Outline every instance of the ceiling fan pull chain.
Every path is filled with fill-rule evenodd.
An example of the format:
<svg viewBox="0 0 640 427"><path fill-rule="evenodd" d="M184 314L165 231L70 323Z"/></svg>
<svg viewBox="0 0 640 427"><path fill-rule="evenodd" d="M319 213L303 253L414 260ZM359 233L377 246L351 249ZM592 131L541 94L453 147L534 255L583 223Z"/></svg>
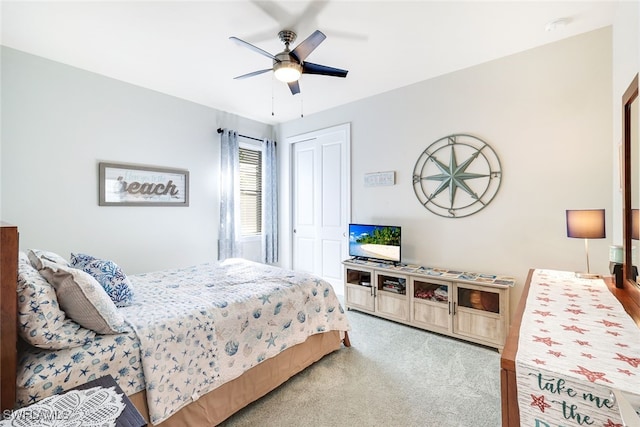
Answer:
<svg viewBox="0 0 640 427"><path fill-rule="evenodd" d="M274 78L272 75L272 91L271 95L272 107L272 118L274 115Z"/></svg>
<svg viewBox="0 0 640 427"><path fill-rule="evenodd" d="M300 96L300 114L301 112L300 116L301 118L304 117L303 110L303 98L301 93Z"/></svg>

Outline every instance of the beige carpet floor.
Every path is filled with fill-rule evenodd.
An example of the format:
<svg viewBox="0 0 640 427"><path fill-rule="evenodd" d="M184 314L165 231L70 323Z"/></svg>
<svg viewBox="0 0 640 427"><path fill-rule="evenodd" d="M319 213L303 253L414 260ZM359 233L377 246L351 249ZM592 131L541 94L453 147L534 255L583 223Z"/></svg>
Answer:
<svg viewBox="0 0 640 427"><path fill-rule="evenodd" d="M264 397L235 414L225 422L222 426L328 426L423 426L500 427L500 408L499 353L494 350L385 320L355 311L347 311L352 328L350 335L352 347L341 349L327 356Z"/></svg>

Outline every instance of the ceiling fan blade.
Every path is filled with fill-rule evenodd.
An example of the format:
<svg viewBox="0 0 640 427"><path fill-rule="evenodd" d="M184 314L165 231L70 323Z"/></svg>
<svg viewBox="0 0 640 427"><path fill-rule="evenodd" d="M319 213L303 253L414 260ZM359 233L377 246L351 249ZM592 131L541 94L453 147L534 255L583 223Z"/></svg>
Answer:
<svg viewBox="0 0 640 427"><path fill-rule="evenodd" d="M287 83L291 91L292 95L296 95L296 94L300 93L300 88L299 83L298 81L295 81Z"/></svg>
<svg viewBox="0 0 640 427"><path fill-rule="evenodd" d="M299 44L291 53L295 57L300 61L304 61L309 54L323 41L326 39L326 35L320 31L317 30Z"/></svg>
<svg viewBox="0 0 640 427"><path fill-rule="evenodd" d="M327 37L349 39L357 41L368 41L368 36L364 34L360 33L356 33L347 31L337 30L324 28L324 31Z"/></svg>
<svg viewBox="0 0 640 427"><path fill-rule="evenodd" d="M300 14L296 14L290 13L275 0L270 1L260 0L252 0L250 1L275 21L278 25L279 29L291 30L297 33L306 33L318 27L317 22L317 17L328 4L330 0L311 0ZM268 36L261 39L257 39L257 37L262 37L262 34L253 35L248 39L253 41L257 40L264 40L271 37L273 32L269 32ZM307 32L302 30L307 28Z"/></svg>
<svg viewBox="0 0 640 427"><path fill-rule="evenodd" d="M233 78L236 79L242 79L251 77L268 72L273 70L270 67L269 69L265 69L256 71L242 75Z"/></svg>
<svg viewBox="0 0 640 427"><path fill-rule="evenodd" d="M310 22L316 22L317 17L328 4L330 2L327 0L312 0L307 6L304 10L297 18L297 22L306 22L307 20Z"/></svg>
<svg viewBox="0 0 640 427"><path fill-rule="evenodd" d="M345 70L313 63L305 62L303 64L303 73L308 74L315 74L331 76L338 77L343 77L343 78L347 76L348 70Z"/></svg>
<svg viewBox="0 0 640 427"><path fill-rule="evenodd" d="M274 21L280 25L293 21L295 17L281 6L274 1L262 1L252 0L251 2L272 18Z"/></svg>
<svg viewBox="0 0 640 427"><path fill-rule="evenodd" d="M236 37L233 36L229 38L229 39L240 45L248 48L275 61L280 62L275 56L268 52L258 47L247 42Z"/></svg>

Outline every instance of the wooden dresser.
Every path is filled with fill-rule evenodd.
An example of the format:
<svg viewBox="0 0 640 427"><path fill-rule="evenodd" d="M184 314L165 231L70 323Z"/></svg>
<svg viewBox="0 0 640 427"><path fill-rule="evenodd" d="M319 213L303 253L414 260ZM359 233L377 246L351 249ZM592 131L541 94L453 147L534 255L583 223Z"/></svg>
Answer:
<svg viewBox="0 0 640 427"><path fill-rule="evenodd" d="M522 323L522 319L530 289L532 276L535 270L531 269L529 272L521 298L516 310L504 348L501 357L501 388L502 422L503 427L520 427L520 416L518 404L518 395L516 375L516 357L518 350L518 345ZM605 278L605 282L610 291L620 302L626 311L636 324L640 328L640 306L636 303L635 298L638 293L638 289L622 289L616 288L612 278Z"/></svg>

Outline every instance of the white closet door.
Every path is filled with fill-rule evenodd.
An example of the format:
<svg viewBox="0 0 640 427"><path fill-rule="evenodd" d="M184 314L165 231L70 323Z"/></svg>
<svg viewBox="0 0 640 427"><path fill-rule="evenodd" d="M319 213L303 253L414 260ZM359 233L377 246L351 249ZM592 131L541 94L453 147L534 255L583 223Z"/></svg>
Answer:
<svg viewBox="0 0 640 427"><path fill-rule="evenodd" d="M343 269L340 262L348 256L347 228L350 215L349 142L349 125L344 125L297 136L293 142L293 172L292 176L293 216L293 266L295 270L306 271L322 277L332 283L337 290L342 289L343 279Z"/></svg>

